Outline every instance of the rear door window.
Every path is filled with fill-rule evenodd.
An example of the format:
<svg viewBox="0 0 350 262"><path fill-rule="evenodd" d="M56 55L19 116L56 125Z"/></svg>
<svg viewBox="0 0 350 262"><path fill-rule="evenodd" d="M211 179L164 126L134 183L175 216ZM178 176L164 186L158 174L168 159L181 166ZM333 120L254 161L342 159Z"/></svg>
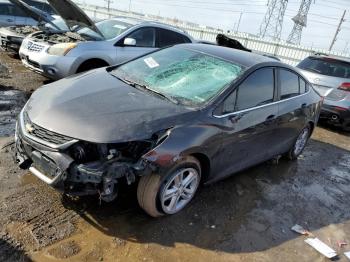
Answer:
<svg viewBox="0 0 350 262"><path fill-rule="evenodd" d="M157 41L157 45L160 49L161 48L174 45L177 44L185 43L189 43L191 42L189 38L179 33L164 29L160 28L158 28L157 30L158 32Z"/></svg>
<svg viewBox="0 0 350 262"><path fill-rule="evenodd" d="M301 78L299 78L300 94L306 93L308 90L306 82Z"/></svg>
<svg viewBox="0 0 350 262"><path fill-rule="evenodd" d="M13 15L11 14L9 9L10 5L6 4L1 4L0 2L0 15Z"/></svg>
<svg viewBox="0 0 350 262"><path fill-rule="evenodd" d="M273 68L264 68L256 71L251 74L238 88L235 110L238 111L266 104L273 102L274 96L274 72Z"/></svg>
<svg viewBox="0 0 350 262"><path fill-rule="evenodd" d="M15 6L14 5L12 9L11 7L11 11L12 15L19 17L27 17L27 16L19 7Z"/></svg>
<svg viewBox="0 0 350 262"><path fill-rule="evenodd" d="M299 95L299 76L292 72L288 70L280 69L279 71L279 75L281 90L281 99L285 99Z"/></svg>

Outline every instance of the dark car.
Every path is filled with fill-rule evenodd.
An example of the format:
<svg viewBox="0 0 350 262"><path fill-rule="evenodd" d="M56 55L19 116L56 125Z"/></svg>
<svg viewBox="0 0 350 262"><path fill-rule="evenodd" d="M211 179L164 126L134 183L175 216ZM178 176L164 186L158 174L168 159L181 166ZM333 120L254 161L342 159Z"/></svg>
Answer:
<svg viewBox="0 0 350 262"><path fill-rule="evenodd" d="M305 76L313 85L316 91L318 91L321 95L325 97L321 113L320 118L325 121L336 126L341 127L346 131L350 131L350 58L320 54L316 54L306 58L297 65L297 66Z"/></svg>
<svg viewBox="0 0 350 262"><path fill-rule="evenodd" d="M22 168L28 168L35 175L52 186L70 195L99 194L104 201L111 201L116 197L118 185L126 181L129 185L138 181L137 195L140 206L149 214L155 217L164 214L174 214L186 206L195 194L201 181L207 184L224 178L236 172L283 154L294 160L303 150L317 122L322 102L320 97L306 80L294 68L266 57L228 48L203 44L183 44L158 51L114 67L102 68L61 80L38 89L26 104L19 117L16 134L17 161Z"/></svg>

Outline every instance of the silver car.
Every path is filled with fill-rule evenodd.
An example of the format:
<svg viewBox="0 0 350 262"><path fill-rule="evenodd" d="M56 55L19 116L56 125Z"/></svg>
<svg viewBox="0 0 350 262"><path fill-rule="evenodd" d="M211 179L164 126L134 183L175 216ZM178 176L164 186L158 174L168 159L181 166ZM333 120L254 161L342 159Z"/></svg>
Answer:
<svg viewBox="0 0 350 262"><path fill-rule="evenodd" d="M17 6L10 1L4 0L0 0L0 27L14 26L23 25L29 25L33 26L37 25L38 21L34 19ZM53 9L46 3L42 1L34 0L24 0L25 3L51 15L54 14Z"/></svg>
<svg viewBox="0 0 350 262"><path fill-rule="evenodd" d="M183 43L190 43L194 41L188 34L174 27L154 22L121 17L101 21L95 24L87 16L82 10L69 0L64 1L52 0L48 0L50 4L60 15L66 22L71 31L63 34L47 34L43 32L34 33L25 38L20 49L19 54L24 65L29 68L51 79L56 80L77 73L100 67L121 63L162 47ZM79 30L75 30L79 24Z"/></svg>
<svg viewBox="0 0 350 262"><path fill-rule="evenodd" d="M36 1L30 0L26 0L26 2L19 0L9 0L13 5L15 7L20 10L32 20L35 21L35 25L25 25L27 24L2 27L0 27L0 47L10 53L14 54L18 54L21 45L24 38L30 34L34 32L40 31L51 31L60 32L69 31L63 20L52 11L47 13L41 10L45 10L51 11L48 9L51 8L48 4L43 5L42 9L37 8L44 3ZM26 3L27 2L33 4L33 6ZM33 3L37 4L35 5Z"/></svg>
<svg viewBox="0 0 350 262"><path fill-rule="evenodd" d="M317 54L308 57L298 64L297 66L313 85L316 90L324 97L324 101L321 113L320 119L323 119L330 123L350 131L350 58L340 57L321 54Z"/></svg>

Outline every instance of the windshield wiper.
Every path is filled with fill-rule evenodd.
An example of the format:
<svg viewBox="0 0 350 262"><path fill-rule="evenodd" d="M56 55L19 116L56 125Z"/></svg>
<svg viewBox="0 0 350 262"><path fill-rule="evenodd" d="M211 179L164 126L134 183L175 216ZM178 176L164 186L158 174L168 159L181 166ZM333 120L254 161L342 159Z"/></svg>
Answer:
<svg viewBox="0 0 350 262"><path fill-rule="evenodd" d="M140 89L145 89L151 91L151 92L156 94L161 97L166 99L172 102L172 103L179 104L179 101L170 96L168 96L160 92L150 88L150 87L144 84L141 84L133 81L127 78L125 78L119 77L113 74L116 77L123 82L135 88Z"/></svg>
<svg viewBox="0 0 350 262"><path fill-rule="evenodd" d="M154 93L172 102L172 103L179 104L179 101L174 98L170 96L168 96L160 92L150 88L148 86L144 85L137 84L137 85Z"/></svg>

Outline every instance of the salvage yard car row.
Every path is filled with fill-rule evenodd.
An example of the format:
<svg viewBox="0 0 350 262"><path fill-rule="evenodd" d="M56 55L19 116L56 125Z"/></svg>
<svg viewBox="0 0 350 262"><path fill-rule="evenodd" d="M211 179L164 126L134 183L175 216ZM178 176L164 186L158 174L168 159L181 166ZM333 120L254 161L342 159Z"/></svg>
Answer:
<svg viewBox="0 0 350 262"><path fill-rule="evenodd" d="M109 202L117 197L119 184L138 184L137 195L140 206L150 215L155 217L178 213L192 200L201 184L209 184L257 164L282 155L292 160L297 159L305 147L318 121L325 98L338 91L338 102L349 98L347 62L343 61L340 66L332 68L339 74L344 73L344 79L336 91L331 88L325 94L311 84L308 75L265 54L258 54L223 36L218 36L218 44L240 49L230 48L208 43L201 43L179 29L159 23L127 18L113 18L95 23L71 1L47 0L63 20L67 30L40 30L28 35L23 41L18 54L25 66L51 79L63 79L45 86L35 91L19 115L16 131L16 159L21 168L28 169L36 176L58 190L70 195L99 195L102 200ZM12 1L30 14L41 14L19 0ZM299 67L308 72L317 69L304 62Z"/></svg>

